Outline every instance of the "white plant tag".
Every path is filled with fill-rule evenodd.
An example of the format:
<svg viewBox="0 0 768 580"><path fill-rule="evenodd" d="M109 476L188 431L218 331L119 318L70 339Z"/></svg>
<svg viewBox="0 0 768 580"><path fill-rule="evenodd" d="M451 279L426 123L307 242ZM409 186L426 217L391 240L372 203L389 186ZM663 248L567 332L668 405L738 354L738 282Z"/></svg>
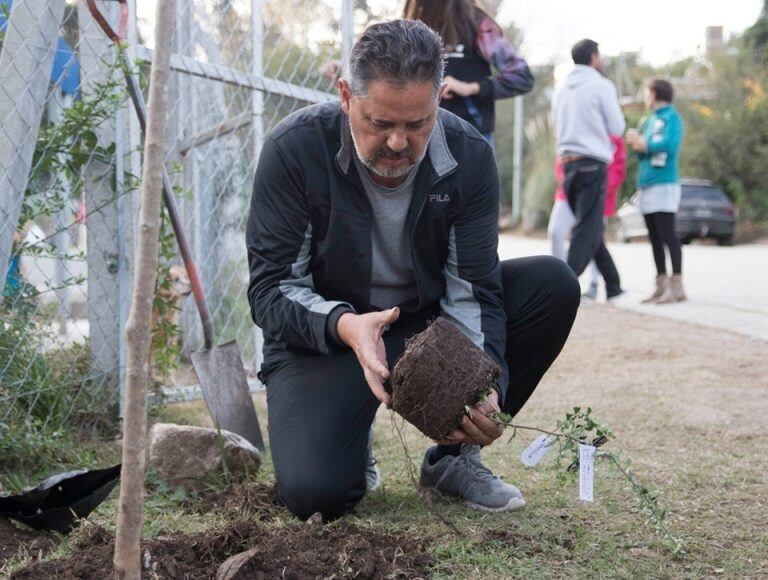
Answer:
<svg viewBox="0 0 768 580"><path fill-rule="evenodd" d="M594 466L594 461L596 449L595 446L579 444L580 483L579 490L580 496L580 500L593 502Z"/></svg>
<svg viewBox="0 0 768 580"><path fill-rule="evenodd" d="M538 437L525 449L521 455L521 460L523 464L529 467L537 465L551 448L552 438L543 434Z"/></svg>

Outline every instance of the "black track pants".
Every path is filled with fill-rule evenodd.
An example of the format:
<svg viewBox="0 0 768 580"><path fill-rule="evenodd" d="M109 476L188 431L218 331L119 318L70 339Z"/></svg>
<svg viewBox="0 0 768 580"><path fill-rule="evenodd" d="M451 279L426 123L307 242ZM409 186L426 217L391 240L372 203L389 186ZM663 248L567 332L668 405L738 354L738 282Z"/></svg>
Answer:
<svg viewBox="0 0 768 580"><path fill-rule="evenodd" d="M319 511L327 519L337 517L350 509L361 500L366 490L365 477L368 433L379 405L366 383L361 369L353 352L348 351L333 356L285 352L261 371L267 387L270 444L280 498L294 514L304 519ZM504 261L502 265L506 312L508 317L506 358L509 368L510 383L503 410L513 415L521 409L561 350L569 334L580 301L580 291L575 275L562 261L548 255ZM439 312L432 310L402 316L384 336L390 366L403 351L406 339L421 331Z"/></svg>
<svg viewBox="0 0 768 580"><path fill-rule="evenodd" d="M564 168L564 190L570 207L575 217L576 221L571 233L571 239L567 259L568 264L579 277L593 258L605 280L609 294L616 291L620 288L619 274L603 239L604 231L603 215L605 202L606 172L606 164L590 158L583 158L566 164Z"/></svg>

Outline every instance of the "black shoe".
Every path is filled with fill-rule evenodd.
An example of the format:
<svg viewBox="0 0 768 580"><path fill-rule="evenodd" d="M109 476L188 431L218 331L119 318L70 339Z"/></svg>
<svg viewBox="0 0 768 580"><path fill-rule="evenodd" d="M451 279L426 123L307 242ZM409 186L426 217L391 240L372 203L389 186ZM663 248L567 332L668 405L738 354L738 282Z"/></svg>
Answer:
<svg viewBox="0 0 768 580"><path fill-rule="evenodd" d="M624 294L625 291L619 287L620 288L609 290L607 292L607 300L610 300Z"/></svg>

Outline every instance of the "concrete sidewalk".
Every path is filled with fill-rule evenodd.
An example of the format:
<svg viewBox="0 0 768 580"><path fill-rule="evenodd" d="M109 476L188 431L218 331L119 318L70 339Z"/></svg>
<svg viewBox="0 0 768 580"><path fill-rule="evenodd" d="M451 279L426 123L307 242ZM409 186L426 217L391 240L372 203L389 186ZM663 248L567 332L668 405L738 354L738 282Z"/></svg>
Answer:
<svg viewBox="0 0 768 580"><path fill-rule="evenodd" d="M683 267L685 286L689 300L683 303L664 305L643 305L640 301L653 291L655 272L650 246L647 242L635 242L630 244L609 244L609 249L618 267L626 294L611 302L618 307L643 313L729 330L743 335L768 341L768 245L745 245L722 247L694 243L683 247ZM501 259L551 253L548 240L508 235L501 235L499 243L499 254ZM581 277L582 286L588 285L588 273Z"/></svg>

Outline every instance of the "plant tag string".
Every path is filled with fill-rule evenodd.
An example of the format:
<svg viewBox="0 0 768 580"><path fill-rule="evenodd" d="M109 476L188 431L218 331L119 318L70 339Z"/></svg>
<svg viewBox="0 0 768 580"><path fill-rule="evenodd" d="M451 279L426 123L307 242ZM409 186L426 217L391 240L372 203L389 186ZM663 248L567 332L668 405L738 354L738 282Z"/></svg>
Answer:
<svg viewBox="0 0 768 580"><path fill-rule="evenodd" d="M579 484L579 488L580 500L593 502L594 466L594 461L596 449L594 446L581 444L579 446L579 469L580 473Z"/></svg>
<svg viewBox="0 0 768 580"><path fill-rule="evenodd" d="M551 448L552 438L546 435L540 435L525 449L521 455L521 462L528 467L533 467L539 463Z"/></svg>

